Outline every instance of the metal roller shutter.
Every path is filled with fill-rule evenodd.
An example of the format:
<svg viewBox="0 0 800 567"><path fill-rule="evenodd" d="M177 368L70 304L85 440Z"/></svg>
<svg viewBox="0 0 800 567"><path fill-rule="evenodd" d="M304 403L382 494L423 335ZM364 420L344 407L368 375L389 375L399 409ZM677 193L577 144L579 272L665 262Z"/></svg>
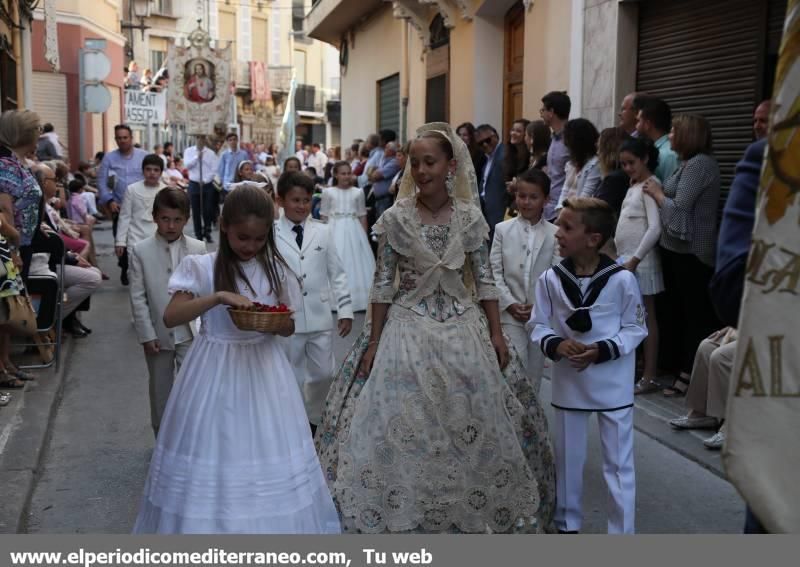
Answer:
<svg viewBox="0 0 800 567"><path fill-rule="evenodd" d="M711 122L715 156L719 161L722 173L723 203L730 185L735 165L752 139L752 114L758 98L761 84L761 60L765 50L766 2L751 0L716 0L701 2L694 0L674 0L669 2L657 1L642 2L640 9L637 90L661 97L669 103L674 114L695 113L703 115Z"/></svg>
<svg viewBox="0 0 800 567"><path fill-rule="evenodd" d="M69 140L68 112L66 75L58 73L46 72L33 72L32 96L34 108L43 123L52 123L61 143L67 147Z"/></svg>
<svg viewBox="0 0 800 567"><path fill-rule="evenodd" d="M400 86L399 73L378 82L378 129L388 129L393 130L398 135L400 131Z"/></svg>

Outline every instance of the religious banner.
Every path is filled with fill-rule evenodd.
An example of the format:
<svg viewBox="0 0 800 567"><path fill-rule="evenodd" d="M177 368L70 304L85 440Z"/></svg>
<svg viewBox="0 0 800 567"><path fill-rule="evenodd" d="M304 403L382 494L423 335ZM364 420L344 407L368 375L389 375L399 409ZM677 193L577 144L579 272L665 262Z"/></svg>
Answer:
<svg viewBox="0 0 800 567"><path fill-rule="evenodd" d="M267 63L259 61L250 61L250 70L251 97L254 101L267 102L271 97L271 93L268 81L268 74Z"/></svg>
<svg viewBox="0 0 800 567"><path fill-rule="evenodd" d="M171 43L168 48L168 68L170 83L167 102L170 122L185 125L187 134L194 135L207 135L213 133L215 124L229 122L231 109L232 51L230 43L223 48L211 47L211 39L205 31L199 27L188 36L188 45Z"/></svg>
<svg viewBox="0 0 800 567"><path fill-rule="evenodd" d="M800 468L800 335L798 331L800 320L800 204L797 197L800 192L800 17L800 0L789 0L776 75L768 148L762 169L753 237L746 273L746 282L739 324L739 339L727 406L727 439L723 455L727 475L740 492L760 522L771 533L800 533L800 486L797 481Z"/></svg>

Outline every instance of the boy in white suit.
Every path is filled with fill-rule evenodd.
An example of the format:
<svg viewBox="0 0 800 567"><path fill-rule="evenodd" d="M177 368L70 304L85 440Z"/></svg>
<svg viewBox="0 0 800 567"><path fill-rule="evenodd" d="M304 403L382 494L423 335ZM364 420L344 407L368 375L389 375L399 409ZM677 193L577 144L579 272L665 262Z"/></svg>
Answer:
<svg viewBox="0 0 800 567"><path fill-rule="evenodd" d="M530 169L517 178L515 186L515 202L519 216L496 225L490 258L493 273L500 296L499 302L502 328L513 344L519 355L528 377L538 393L544 366L544 356L539 347L531 342L525 326L530 319L534 300L534 287L541 274L562 259L558 256L555 236L557 227L543 218L542 213L550 192L550 178L540 170Z"/></svg>
<svg viewBox="0 0 800 567"><path fill-rule="evenodd" d="M312 198L315 189L313 180L301 173L287 172L279 178L277 190L279 202L285 213L275 224L277 247L288 265L300 279L303 287L302 304L295 312L295 334L289 338L289 357L305 401L306 409L313 434L320 420L324 404L335 370L332 329L333 325L332 310L337 310L339 335L343 337L349 334L352 328L353 312L346 274L335 248L329 226L310 217Z"/></svg>
<svg viewBox="0 0 800 567"><path fill-rule="evenodd" d="M633 413L635 349L647 336L643 303L635 275L598 251L612 234L615 224L613 211L607 203L595 198L570 198L565 201L559 217L556 237L560 255L566 259L543 274L536 285L531 338L554 363L552 382L553 427L556 468L556 506L554 521L560 532L579 532L582 521L582 492L589 417L597 413L603 454L603 471L608 493L608 533L634 533L635 507L635 478L633 452Z"/></svg>
<svg viewBox="0 0 800 567"><path fill-rule="evenodd" d="M160 190L154 199L152 215L157 228L156 234L138 242L130 250L130 297L135 327L144 350L149 372L149 387L152 428L157 437L160 422L176 375L194 337L194 331L190 324L168 329L163 322L163 313L171 298L167 291L169 278L186 255L206 254L205 243L183 235L183 229L189 218L190 203L187 194L173 187Z"/></svg>

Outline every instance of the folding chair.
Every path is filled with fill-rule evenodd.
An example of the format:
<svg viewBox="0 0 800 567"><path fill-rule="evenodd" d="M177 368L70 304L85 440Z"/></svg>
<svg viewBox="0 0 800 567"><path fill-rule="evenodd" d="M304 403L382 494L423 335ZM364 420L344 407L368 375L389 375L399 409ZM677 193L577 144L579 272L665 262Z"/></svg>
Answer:
<svg viewBox="0 0 800 567"><path fill-rule="evenodd" d="M37 364L18 365L22 368L47 368L54 365L57 371L59 367L62 338L61 318L63 310L64 292L63 277L66 252L65 246L61 238L56 235L50 235L47 242L50 253L60 257L60 270L57 275L50 274L38 275L29 275L27 283L27 290L37 314L37 332L33 337L33 342L21 343L26 347L33 346L37 347L43 363Z"/></svg>

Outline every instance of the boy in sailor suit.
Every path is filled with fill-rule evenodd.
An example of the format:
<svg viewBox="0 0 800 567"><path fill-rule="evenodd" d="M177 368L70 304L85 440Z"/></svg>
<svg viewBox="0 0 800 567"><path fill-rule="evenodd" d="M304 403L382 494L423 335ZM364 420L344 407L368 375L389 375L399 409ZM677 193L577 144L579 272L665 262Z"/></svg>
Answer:
<svg viewBox="0 0 800 567"><path fill-rule="evenodd" d="M529 323L531 338L554 363L552 382L556 468L556 527L563 532L577 532L581 529L583 472L586 454L588 421L592 412L597 412L604 462L603 471L609 496L608 533L634 533L635 499L635 479L633 453L633 417L635 349L647 336L643 303L635 276L598 251L613 233L615 215L605 202L592 198L571 198L566 201L559 217L556 238L561 256L566 259L543 274L536 285L533 317Z"/></svg>
<svg viewBox="0 0 800 567"><path fill-rule="evenodd" d="M335 248L329 226L310 218L312 196L315 189L313 180L303 173L285 172L278 181L278 203L283 207L284 215L275 223L276 243L281 255L303 284L302 303L295 312L295 334L288 340L288 355L304 398L306 409L313 434L320 420L324 404L335 370L332 330L333 326L332 309L337 311L339 336L347 336L352 328L353 312L346 274Z"/></svg>
<svg viewBox="0 0 800 567"><path fill-rule="evenodd" d="M544 366L544 357L540 348L529 340L529 334L525 327L530 318L534 301L534 286L542 273L561 260L557 252L555 237L557 227L541 217L550 192L550 178L540 170L530 169L517 178L515 186L515 202L519 216L496 225L490 256L492 270L500 296L501 325L504 333L509 337L520 357L529 379L538 393Z"/></svg>
<svg viewBox="0 0 800 567"><path fill-rule="evenodd" d="M193 324L182 325L168 330L163 322L163 314L172 297L168 292L168 280L186 255L206 254L206 243L183 235L183 229L189 219L190 199L181 189L165 188L157 193L153 204L152 217L157 227L156 234L138 242L130 250L130 299L135 328L144 350L149 373L149 385L151 416L151 424L156 437L175 377L194 338Z"/></svg>

